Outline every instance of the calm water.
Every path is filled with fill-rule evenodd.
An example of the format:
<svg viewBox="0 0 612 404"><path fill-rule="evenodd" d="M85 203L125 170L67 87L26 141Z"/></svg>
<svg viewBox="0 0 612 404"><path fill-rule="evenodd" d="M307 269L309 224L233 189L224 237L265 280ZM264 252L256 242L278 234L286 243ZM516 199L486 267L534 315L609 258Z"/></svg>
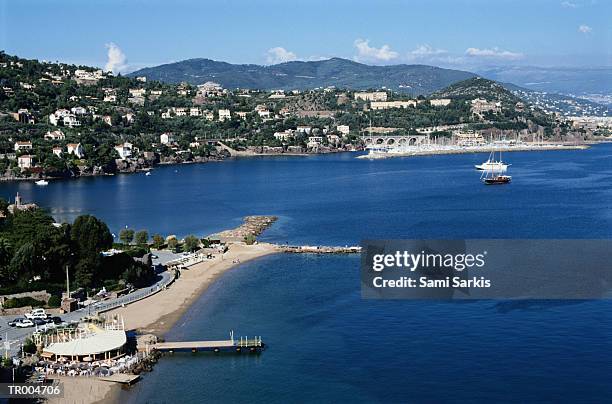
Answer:
<svg viewBox="0 0 612 404"><path fill-rule="evenodd" d="M608 302L461 302L364 301L360 300L358 257L323 257L278 255L247 263L223 276L189 311L167 337L171 339L224 338L231 328L239 335L262 335L270 347L260 356L177 355L165 358L124 398L131 402L259 402L318 401L400 402L501 401L609 401L612 396L612 304ZM365 238L488 238L610 238L612 234L612 145L601 145L586 151L512 153L504 155L512 165L513 184L492 188L481 185L472 165L484 161L485 155L463 155L363 161L350 154L301 158L269 158L155 169L152 176L136 175L54 182L44 189L30 184L0 184L0 194L10 198L18 189L25 198L49 208L58 219L69 219L81 213L92 213L107 221L115 233L124 226L168 234L206 234L235 225L247 214L277 214L281 219L263 237L269 241L326 244L354 244Z"/></svg>

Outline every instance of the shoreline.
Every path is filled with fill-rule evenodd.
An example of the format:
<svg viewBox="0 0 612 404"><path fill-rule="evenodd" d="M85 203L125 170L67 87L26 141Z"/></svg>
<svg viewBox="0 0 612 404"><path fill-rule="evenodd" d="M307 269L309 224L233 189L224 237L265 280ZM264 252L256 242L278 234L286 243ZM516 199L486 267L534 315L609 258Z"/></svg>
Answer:
<svg viewBox="0 0 612 404"><path fill-rule="evenodd" d="M579 145L539 145L527 146L505 147L485 147L478 149L446 149L417 151L401 153L379 153L372 155L367 154L355 157L361 159L371 159L369 160L383 159L397 157L409 157L430 156L443 155L466 154L473 154L497 152L497 151L506 152L519 152L542 151L556 151L579 150L585 150L590 148L590 145L584 144Z"/></svg>
<svg viewBox="0 0 612 404"><path fill-rule="evenodd" d="M227 252L212 259L193 265L186 270L182 270L179 278L175 280L172 286L152 296L124 307L114 309L105 313L108 316L118 315L123 316L126 328L144 333L153 334L161 336L174 326L190 306L224 273L246 262L265 256L283 252L275 244L265 243L257 243L249 246L243 243L231 243Z"/></svg>

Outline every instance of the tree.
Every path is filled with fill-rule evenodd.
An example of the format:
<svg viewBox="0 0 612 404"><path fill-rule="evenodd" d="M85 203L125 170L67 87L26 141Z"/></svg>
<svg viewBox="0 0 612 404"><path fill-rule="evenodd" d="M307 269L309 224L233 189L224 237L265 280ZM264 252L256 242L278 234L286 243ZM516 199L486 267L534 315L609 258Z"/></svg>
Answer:
<svg viewBox="0 0 612 404"><path fill-rule="evenodd" d="M99 275L101 263L100 255L95 254L84 258L79 261L76 266L75 280L78 286L88 288L92 286L95 278Z"/></svg>
<svg viewBox="0 0 612 404"><path fill-rule="evenodd" d="M89 215L81 215L75 219L70 229L70 237L72 242L76 244L80 256L85 256L94 253L98 253L112 247L113 237L105 223L93 216Z"/></svg>
<svg viewBox="0 0 612 404"><path fill-rule="evenodd" d="M119 237L121 241L125 244L129 244L133 241L134 237L134 231L131 229L122 229L120 232Z"/></svg>
<svg viewBox="0 0 612 404"><path fill-rule="evenodd" d="M192 235L190 235L184 238L183 250L186 252L192 252L196 250L199 246L199 240L196 236Z"/></svg>
<svg viewBox="0 0 612 404"><path fill-rule="evenodd" d="M155 249L159 249L164 245L165 241L165 240L160 234L156 234L154 235L153 236L153 246Z"/></svg>
<svg viewBox="0 0 612 404"><path fill-rule="evenodd" d="M138 245L144 245L148 243L148 233L146 230L142 230L135 233L135 240Z"/></svg>
<svg viewBox="0 0 612 404"><path fill-rule="evenodd" d="M176 249L178 245L178 240L174 237L170 237L172 238L169 238L167 243L169 249L174 250Z"/></svg>
<svg viewBox="0 0 612 404"><path fill-rule="evenodd" d="M10 267L8 277L11 280L16 280L18 279L23 282L27 282L31 280L35 273L37 267L36 258L36 252L33 243L25 243L16 252L10 262Z"/></svg>

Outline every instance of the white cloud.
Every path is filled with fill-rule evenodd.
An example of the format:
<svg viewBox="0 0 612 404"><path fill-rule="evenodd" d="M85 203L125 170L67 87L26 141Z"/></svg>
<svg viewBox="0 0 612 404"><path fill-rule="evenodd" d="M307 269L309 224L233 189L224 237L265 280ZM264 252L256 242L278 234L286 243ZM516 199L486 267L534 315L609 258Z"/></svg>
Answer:
<svg viewBox="0 0 612 404"><path fill-rule="evenodd" d="M417 46L413 51L412 49L406 56L407 61L434 61L439 60L446 57L448 53L446 50L434 48L427 44Z"/></svg>
<svg viewBox="0 0 612 404"><path fill-rule="evenodd" d="M592 32L592 28L589 26L584 24L579 26L578 31L584 34L587 34Z"/></svg>
<svg viewBox="0 0 612 404"><path fill-rule="evenodd" d="M355 56L355 60L360 61L369 61L378 62L382 61L384 62L392 60L398 58L398 53L392 50L389 46L385 44L381 48L377 48L369 46L369 40L358 39L354 41L354 45L357 50L357 55Z"/></svg>
<svg viewBox="0 0 612 404"><path fill-rule="evenodd" d="M496 59L513 60L521 59L525 56L521 53L508 51L506 50L502 50L497 47L487 48L483 49L475 48L470 48L466 49L465 54L470 57L475 57Z"/></svg>
<svg viewBox="0 0 612 404"><path fill-rule="evenodd" d="M297 55L294 53L289 51L282 47L276 47L270 48L267 52L267 64L275 64L287 62L292 61L297 59Z"/></svg>
<svg viewBox="0 0 612 404"><path fill-rule="evenodd" d="M409 56L418 57L426 57L445 54L447 53L447 51L442 49L437 49L433 48L429 45L425 44L426 45L420 45L415 49L409 53Z"/></svg>
<svg viewBox="0 0 612 404"><path fill-rule="evenodd" d="M105 71L111 71L116 74L126 69L127 67L127 57L119 47L115 43L111 42L105 45L107 49L107 62L105 66Z"/></svg>
<svg viewBox="0 0 612 404"><path fill-rule="evenodd" d="M578 6L579 5L575 3L570 1L563 1L562 3L561 1L561 6L565 8L577 8Z"/></svg>

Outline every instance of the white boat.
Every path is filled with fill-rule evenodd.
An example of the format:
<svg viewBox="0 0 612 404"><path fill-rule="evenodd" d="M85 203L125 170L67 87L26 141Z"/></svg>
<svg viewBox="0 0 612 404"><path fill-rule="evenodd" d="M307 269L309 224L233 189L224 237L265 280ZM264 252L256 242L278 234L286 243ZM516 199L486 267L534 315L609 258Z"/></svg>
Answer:
<svg viewBox="0 0 612 404"><path fill-rule="evenodd" d="M149 172L148 170L145 174L145 176L150 176L151 174L150 170Z"/></svg>
<svg viewBox="0 0 612 404"><path fill-rule="evenodd" d="M475 165L476 170L487 171L503 172L507 171L509 164L502 161L501 156L501 150L500 152L500 157L499 161L495 161L495 152L491 152L488 159L483 163L479 165Z"/></svg>
<svg viewBox="0 0 612 404"><path fill-rule="evenodd" d="M35 184L41 186L45 186L49 184L48 181L44 180L39 180L35 182Z"/></svg>

